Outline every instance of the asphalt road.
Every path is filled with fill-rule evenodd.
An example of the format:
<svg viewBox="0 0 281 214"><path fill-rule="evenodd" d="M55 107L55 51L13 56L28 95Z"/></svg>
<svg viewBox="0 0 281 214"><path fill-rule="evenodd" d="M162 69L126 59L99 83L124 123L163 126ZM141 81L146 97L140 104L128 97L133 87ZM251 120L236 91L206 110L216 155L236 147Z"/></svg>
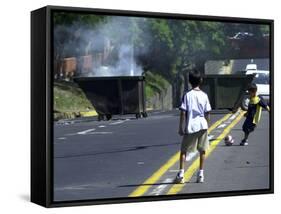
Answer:
<svg viewBox="0 0 281 214"><path fill-rule="evenodd" d="M134 194L156 196L157 195L170 194L171 190L174 194L252 189L259 189L268 188L269 182L269 117L267 112L263 112L262 119L255 133L250 136L249 146L245 147L237 146L242 136L241 125L243 118L238 120L239 115L232 116L216 126L210 134L211 142L215 145L206 162L205 174L206 182L202 184L194 183L195 176L189 170L197 158L196 154L189 154L186 166L186 171L191 178L180 189L175 189L173 181L176 175L178 167L178 155L172 165L168 167L167 161L179 151L181 137L177 135L178 121L178 110L168 112L154 112L149 114L148 118L138 120L130 117L114 117L112 121L80 120L70 121L66 123L54 123L54 201L128 197ZM224 146L220 138L235 121L239 122L230 130L236 141L236 145L229 147ZM225 114L212 114L211 118L212 124L225 116ZM152 177L149 182L145 183L147 179ZM164 174L158 174L159 170Z"/></svg>
<svg viewBox="0 0 281 214"><path fill-rule="evenodd" d="M189 184L184 188L183 192L185 191L189 193L225 191L253 190L260 189L269 189L269 114L264 111L262 117L262 119L254 133L250 134L248 146L238 146L243 135L241 129L244 119L243 119L231 130L231 134L236 141L235 145L228 147L223 144L219 144L212 154L206 161L205 180L204 184L200 185L192 185L195 181L195 175L191 180Z"/></svg>

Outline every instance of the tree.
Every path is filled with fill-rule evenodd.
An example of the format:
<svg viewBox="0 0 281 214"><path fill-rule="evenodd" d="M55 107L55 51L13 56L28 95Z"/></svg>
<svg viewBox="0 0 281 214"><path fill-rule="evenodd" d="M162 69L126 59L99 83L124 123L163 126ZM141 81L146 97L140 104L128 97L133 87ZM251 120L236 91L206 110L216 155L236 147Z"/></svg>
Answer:
<svg viewBox="0 0 281 214"><path fill-rule="evenodd" d="M182 84L188 70L198 66L198 64L208 56L212 56L220 54L225 45L224 40L224 34L222 31L222 24L217 22L210 22L169 19L151 19L149 22L149 29L152 36L149 45L149 50L144 61L147 69L159 73L167 79L172 84L173 88L174 106L177 106L182 89Z"/></svg>

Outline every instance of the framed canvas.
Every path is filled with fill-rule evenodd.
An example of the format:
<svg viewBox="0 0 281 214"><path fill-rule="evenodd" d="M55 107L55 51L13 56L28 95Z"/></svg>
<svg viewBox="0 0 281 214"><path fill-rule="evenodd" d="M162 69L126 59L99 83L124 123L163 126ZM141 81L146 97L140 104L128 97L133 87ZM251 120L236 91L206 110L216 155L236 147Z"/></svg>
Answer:
<svg viewBox="0 0 281 214"><path fill-rule="evenodd" d="M273 20L148 12L49 6L31 11L31 201L42 206L49 207L151 201L274 193L273 169L274 150L273 137L273 72Z"/></svg>

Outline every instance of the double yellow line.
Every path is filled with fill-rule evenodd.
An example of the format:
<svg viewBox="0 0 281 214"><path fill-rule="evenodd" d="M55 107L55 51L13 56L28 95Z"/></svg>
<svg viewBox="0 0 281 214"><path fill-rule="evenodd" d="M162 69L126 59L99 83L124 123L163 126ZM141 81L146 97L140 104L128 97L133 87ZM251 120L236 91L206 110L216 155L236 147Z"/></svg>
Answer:
<svg viewBox="0 0 281 214"><path fill-rule="evenodd" d="M206 153L206 158L210 155L219 143L219 142L225 138L225 137L230 131L240 120L243 117L244 113L242 110L240 113L232 123L226 128L224 130L212 143L209 149ZM192 177L194 173L198 170L200 161L199 156L191 165L185 173L184 176L186 182L188 182ZM184 186L184 184L174 184L170 189L167 194L170 195L176 194L181 191Z"/></svg>
<svg viewBox="0 0 281 214"><path fill-rule="evenodd" d="M172 167L179 159L180 152L178 152L172 156L169 160L146 180L145 180L143 184L142 184L129 195L129 197L136 197L144 195L152 185L156 183L165 173L168 169ZM199 160L197 159L191 166L189 169L185 174L185 179L188 180L187 178L191 178L196 169L198 168ZM227 114L222 118L214 123L208 130L209 133L213 130L223 122L229 118L232 114L228 113L230 114ZM181 191L180 190L178 185L174 185L169 192L169 194L175 194L175 192L179 192L177 190ZM215 148L211 147L209 151L207 152L206 156L208 156L213 149ZM218 141L217 144L220 142L222 133L216 141ZM214 145L214 141L213 144L211 145Z"/></svg>

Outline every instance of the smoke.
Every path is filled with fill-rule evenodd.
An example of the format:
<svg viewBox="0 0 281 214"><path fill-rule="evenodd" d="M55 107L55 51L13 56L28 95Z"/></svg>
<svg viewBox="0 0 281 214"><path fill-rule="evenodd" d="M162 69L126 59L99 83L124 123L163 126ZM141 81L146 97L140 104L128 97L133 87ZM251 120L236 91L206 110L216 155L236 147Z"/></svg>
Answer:
<svg viewBox="0 0 281 214"><path fill-rule="evenodd" d="M85 77L108 76L139 76L143 74L143 70L140 64L137 63L137 59L141 54L145 54L146 50L135 45L137 43L136 40L140 35L149 38L149 33L140 30L140 27L136 27L136 25L145 25L145 19L141 18L127 17L109 16L106 20L94 26L86 25L76 22L70 25L56 25L54 29L54 51L55 60L62 60L66 58L75 57L76 59L76 67L75 76Z"/></svg>
<svg viewBox="0 0 281 214"><path fill-rule="evenodd" d="M92 70L93 71L89 73L86 75L90 77L95 76L138 76L142 75L143 71L142 67L136 64L136 62L134 54L134 46L125 44L123 44L119 47L118 54L118 60L114 66L106 66L104 65Z"/></svg>

